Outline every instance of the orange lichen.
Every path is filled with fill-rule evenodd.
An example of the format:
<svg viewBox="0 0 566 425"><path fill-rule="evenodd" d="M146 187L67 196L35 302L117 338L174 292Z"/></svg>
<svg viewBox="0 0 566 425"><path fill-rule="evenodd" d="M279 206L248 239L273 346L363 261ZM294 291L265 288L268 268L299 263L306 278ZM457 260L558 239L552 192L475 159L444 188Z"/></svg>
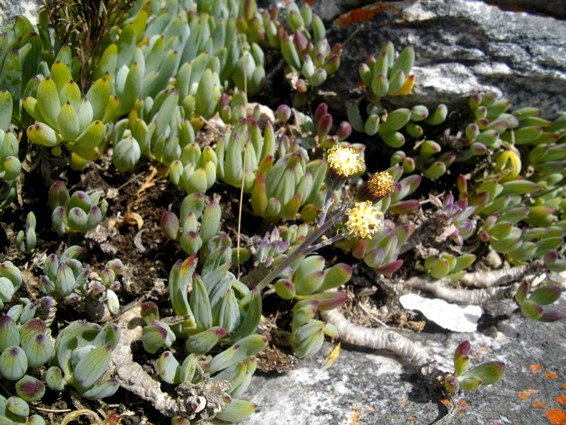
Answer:
<svg viewBox="0 0 566 425"><path fill-rule="evenodd" d="M359 421L360 416L360 412L356 410L353 415L352 418L351 423L353 424L357 424Z"/></svg>
<svg viewBox="0 0 566 425"><path fill-rule="evenodd" d="M359 23L368 22L372 20L380 13L387 10L392 9L397 9L392 5L379 3L369 7L365 7L353 10L347 13L340 15L336 21L339 26L343 26L347 27L355 23Z"/></svg>
<svg viewBox="0 0 566 425"><path fill-rule="evenodd" d="M545 402L534 402L534 400L531 404L531 407L534 408L543 408L547 406L547 403Z"/></svg>
<svg viewBox="0 0 566 425"><path fill-rule="evenodd" d="M518 396L519 398L524 400L529 398L537 392L537 390L535 389L529 388L522 391L518 394Z"/></svg>
<svg viewBox="0 0 566 425"><path fill-rule="evenodd" d="M533 372L535 372L541 370L541 364L539 363L535 363L537 364L532 364L528 366L528 369Z"/></svg>
<svg viewBox="0 0 566 425"><path fill-rule="evenodd" d="M549 420L551 425L562 425L566 424L566 411L565 411L561 409L550 409L545 412Z"/></svg>
<svg viewBox="0 0 566 425"><path fill-rule="evenodd" d="M458 403L459 407L462 409L467 409L469 406L464 400L460 400Z"/></svg>
<svg viewBox="0 0 566 425"><path fill-rule="evenodd" d="M562 389L566 389L566 383L562 383L561 386Z"/></svg>
<svg viewBox="0 0 566 425"><path fill-rule="evenodd" d="M452 406L452 402L450 400L446 399L441 399L440 402L441 403L445 406L447 407L451 407Z"/></svg>
<svg viewBox="0 0 566 425"><path fill-rule="evenodd" d="M559 404L566 404L566 395L559 395L561 396L556 396L555 399Z"/></svg>
<svg viewBox="0 0 566 425"><path fill-rule="evenodd" d="M546 372L545 375L546 379L557 379L558 377L557 373L553 372Z"/></svg>

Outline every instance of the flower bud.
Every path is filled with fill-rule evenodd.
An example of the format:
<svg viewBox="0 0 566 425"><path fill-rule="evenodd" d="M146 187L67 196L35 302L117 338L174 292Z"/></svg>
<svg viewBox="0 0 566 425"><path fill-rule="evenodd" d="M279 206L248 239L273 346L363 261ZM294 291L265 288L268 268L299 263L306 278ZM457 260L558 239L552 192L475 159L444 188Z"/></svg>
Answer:
<svg viewBox="0 0 566 425"><path fill-rule="evenodd" d="M281 124L285 124L291 117L292 112L290 107L289 106L282 104L277 109L275 113L276 117Z"/></svg>

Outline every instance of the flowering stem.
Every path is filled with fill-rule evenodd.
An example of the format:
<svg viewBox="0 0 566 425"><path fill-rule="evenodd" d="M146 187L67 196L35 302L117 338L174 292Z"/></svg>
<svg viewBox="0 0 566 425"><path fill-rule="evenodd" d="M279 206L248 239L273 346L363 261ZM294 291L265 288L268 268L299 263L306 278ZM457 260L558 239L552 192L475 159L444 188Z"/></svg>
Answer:
<svg viewBox="0 0 566 425"><path fill-rule="evenodd" d="M324 240L315 245L313 245L305 252L308 253L315 251L332 244L344 238L344 234L343 233L339 233L334 236L330 238Z"/></svg>
<svg viewBox="0 0 566 425"><path fill-rule="evenodd" d="M321 226L325 223L328 211L332 202L332 196L334 192L332 190L328 189L326 193L321 215L319 221L318 225Z"/></svg>
<svg viewBox="0 0 566 425"><path fill-rule="evenodd" d="M312 251L312 244L316 242L321 236L343 217L343 210L330 217L324 224L322 224L317 228L296 248L279 264L266 275L256 286L259 291L261 291L296 260L301 256L310 251ZM251 291L240 301L240 306L243 307L249 303L251 299Z"/></svg>

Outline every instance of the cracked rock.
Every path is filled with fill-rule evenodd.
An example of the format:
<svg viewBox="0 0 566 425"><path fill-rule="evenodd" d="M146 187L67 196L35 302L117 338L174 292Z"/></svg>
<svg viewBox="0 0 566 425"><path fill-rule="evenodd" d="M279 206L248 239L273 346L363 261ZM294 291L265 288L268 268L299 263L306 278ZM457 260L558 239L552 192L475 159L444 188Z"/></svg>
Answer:
<svg viewBox="0 0 566 425"><path fill-rule="evenodd" d="M502 94L511 100L516 107L537 105L549 119L564 111L566 95L566 52L564 22L551 17L504 10L480 1L468 0L425 0L416 2L376 2L366 7L370 11L373 7L388 5L368 22L344 24L340 16L335 20L330 33L334 41L345 42L341 70L320 89L337 93L330 101L335 109L344 110L346 102L360 98L358 67L369 54L376 54L385 41L391 40L398 50L409 44L415 46L416 60L414 71L416 78L414 93L408 97L392 99L396 101L432 105L444 102L453 110L467 101L468 96L478 91Z"/></svg>

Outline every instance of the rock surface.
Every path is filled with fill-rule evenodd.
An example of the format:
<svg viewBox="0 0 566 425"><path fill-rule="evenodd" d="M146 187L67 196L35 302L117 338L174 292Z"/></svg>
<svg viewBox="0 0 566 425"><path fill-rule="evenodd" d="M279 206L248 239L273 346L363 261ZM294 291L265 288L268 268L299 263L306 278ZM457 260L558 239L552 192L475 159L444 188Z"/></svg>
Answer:
<svg viewBox="0 0 566 425"><path fill-rule="evenodd" d="M407 99L409 103L420 102L427 104L444 103L454 106L462 99L477 91L502 93L517 106L535 105L541 108L547 116L552 117L565 110L566 90L566 41L564 22L554 18L504 10L480 1L468 0L424 0L417 2L379 2L340 16L334 21L331 33L334 41L344 42L343 63L338 73L321 89L337 94L331 101L335 109L344 109L344 100L352 100L360 97L358 66L370 54L375 54L386 40L391 40L398 49L410 44L416 48L416 62L414 72L416 76L415 93Z"/></svg>
<svg viewBox="0 0 566 425"><path fill-rule="evenodd" d="M37 12L39 0L0 0L0 30L12 21L14 17L22 15L29 19L33 23L35 23L37 19Z"/></svg>
<svg viewBox="0 0 566 425"><path fill-rule="evenodd" d="M385 353L356 351L354 347L345 347L331 369L320 370L323 355L300 363L301 367L285 375L274 377L255 376L246 396L259 405L259 410L244 425L301 425L390 424L429 424L446 414L446 407L439 401L445 398ZM456 334L435 333L414 335L438 361L441 368L450 370L453 351L460 342L467 339L473 344L472 361L503 360L507 366L506 375L501 383L469 393L463 397L455 414L445 423L465 425L480 424L548 424L547 411L561 408L566 415L564 408L555 398L566 395L566 320L550 324L528 321L516 314L509 319L499 322L497 326L484 329L484 333ZM566 314L566 298L562 297L559 307L564 318ZM332 347L327 345L323 354L328 354Z"/></svg>

